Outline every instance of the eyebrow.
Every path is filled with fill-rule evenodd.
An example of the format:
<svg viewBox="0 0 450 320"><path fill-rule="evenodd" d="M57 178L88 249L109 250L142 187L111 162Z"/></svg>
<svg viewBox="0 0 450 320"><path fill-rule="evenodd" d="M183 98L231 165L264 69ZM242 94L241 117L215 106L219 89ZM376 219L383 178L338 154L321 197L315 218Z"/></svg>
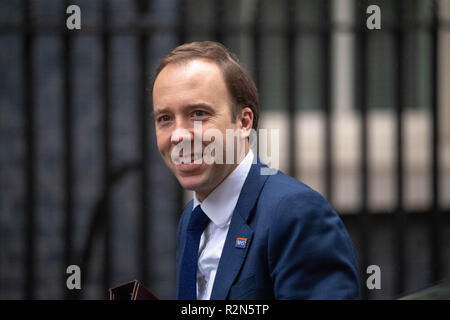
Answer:
<svg viewBox="0 0 450 320"><path fill-rule="evenodd" d="M155 111L151 111L150 115L154 117L167 112L170 110L167 108L161 108Z"/></svg>
<svg viewBox="0 0 450 320"><path fill-rule="evenodd" d="M188 109L202 108L206 109L211 112L214 112L214 108L210 105L209 104L200 102L201 103L197 103L186 105L182 108L190 110ZM152 117L156 117L161 114L170 112L170 109L165 107L163 107L151 112Z"/></svg>

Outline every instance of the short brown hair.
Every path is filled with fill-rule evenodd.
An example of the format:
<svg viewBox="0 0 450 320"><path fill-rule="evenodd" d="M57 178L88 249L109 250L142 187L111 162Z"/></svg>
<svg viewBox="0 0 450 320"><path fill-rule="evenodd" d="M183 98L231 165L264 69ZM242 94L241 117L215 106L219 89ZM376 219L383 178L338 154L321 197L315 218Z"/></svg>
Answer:
<svg viewBox="0 0 450 320"><path fill-rule="evenodd" d="M251 108L253 115L253 128L257 129L259 110L258 92L255 84L251 78L240 64L236 56L220 43L211 41L205 41L201 42L194 42L181 45L177 47L161 60L157 68L154 80L163 68L170 64L177 63L183 63L195 59L206 59L215 62L223 73L224 79L229 93L232 100L232 121L236 120L237 113L245 107Z"/></svg>

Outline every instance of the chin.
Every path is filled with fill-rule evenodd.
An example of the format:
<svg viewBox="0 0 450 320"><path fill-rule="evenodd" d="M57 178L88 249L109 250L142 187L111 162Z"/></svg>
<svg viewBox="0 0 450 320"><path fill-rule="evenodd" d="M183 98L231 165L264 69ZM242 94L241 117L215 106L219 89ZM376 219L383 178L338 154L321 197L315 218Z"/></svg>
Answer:
<svg viewBox="0 0 450 320"><path fill-rule="evenodd" d="M199 176L195 176L183 177L178 176L177 179L182 187L185 189L193 191L198 191L204 189L206 184L206 179L204 179L200 174Z"/></svg>

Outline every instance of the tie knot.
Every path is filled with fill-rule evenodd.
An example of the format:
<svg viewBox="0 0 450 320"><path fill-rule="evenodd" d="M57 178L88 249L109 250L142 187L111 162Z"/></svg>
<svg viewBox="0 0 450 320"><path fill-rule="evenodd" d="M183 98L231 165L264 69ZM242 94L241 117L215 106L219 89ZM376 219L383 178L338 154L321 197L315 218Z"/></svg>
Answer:
<svg viewBox="0 0 450 320"><path fill-rule="evenodd" d="M210 220L206 214L203 211L200 206L199 204L194 210L191 215L190 222L189 220L188 230L193 231L199 231L203 232Z"/></svg>

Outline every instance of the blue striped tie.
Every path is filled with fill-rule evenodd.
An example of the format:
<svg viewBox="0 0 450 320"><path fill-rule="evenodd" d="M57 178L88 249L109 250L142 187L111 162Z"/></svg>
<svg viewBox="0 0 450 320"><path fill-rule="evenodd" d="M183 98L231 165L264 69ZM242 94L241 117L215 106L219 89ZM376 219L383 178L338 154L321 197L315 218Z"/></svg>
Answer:
<svg viewBox="0 0 450 320"><path fill-rule="evenodd" d="M193 211L187 228L186 241L181 266L179 281L178 296L178 300L196 300L197 298L196 284L197 280L197 268L199 244L201 235L206 227L210 220L203 211L199 204Z"/></svg>

